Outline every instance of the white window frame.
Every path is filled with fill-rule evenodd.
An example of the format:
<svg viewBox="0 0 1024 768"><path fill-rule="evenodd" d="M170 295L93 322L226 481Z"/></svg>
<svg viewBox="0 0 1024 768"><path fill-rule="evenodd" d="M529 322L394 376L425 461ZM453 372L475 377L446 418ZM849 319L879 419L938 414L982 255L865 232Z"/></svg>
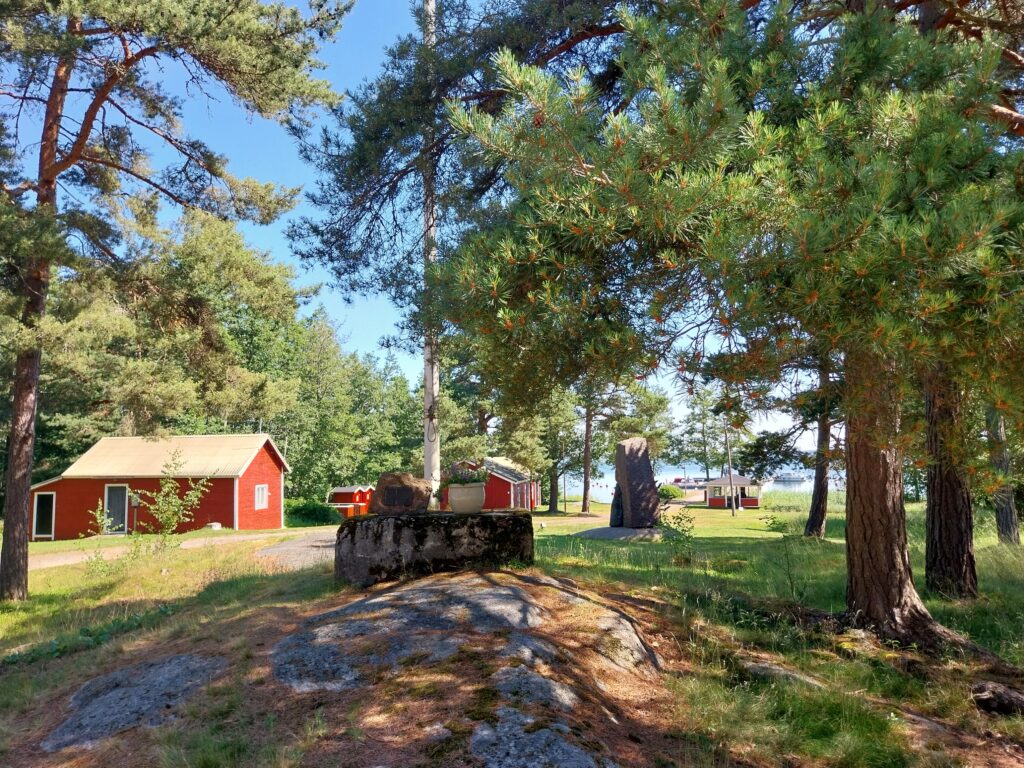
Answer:
<svg viewBox="0 0 1024 768"><path fill-rule="evenodd" d="M55 536L56 500L56 491L48 492L35 492L33 503L33 513L32 536L33 540L54 540ZM51 533L47 536L41 536L37 534L38 506L39 497L45 495L52 496L51 523Z"/></svg>
<svg viewBox="0 0 1024 768"><path fill-rule="evenodd" d="M264 510L269 509L269 499L270 497L268 484L259 484L254 487L254 510ZM261 501L261 491L262 493L262 504Z"/></svg>

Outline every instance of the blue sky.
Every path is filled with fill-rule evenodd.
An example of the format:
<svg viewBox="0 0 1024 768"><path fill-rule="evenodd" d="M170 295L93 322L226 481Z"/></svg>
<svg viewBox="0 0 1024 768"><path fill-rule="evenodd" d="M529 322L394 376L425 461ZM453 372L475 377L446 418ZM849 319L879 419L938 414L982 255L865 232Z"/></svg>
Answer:
<svg viewBox="0 0 1024 768"><path fill-rule="evenodd" d="M283 185L311 188L317 176L310 167L300 160L293 141L278 124L246 114L227 99L211 102L200 99L187 99L184 108L189 133L201 137L215 150L227 155L233 173ZM275 260L294 265L301 285L323 283L320 301L337 324L346 349L362 353L382 354L380 339L394 332L398 311L383 297L352 296L341 286L332 286L327 275L322 269L308 269L293 256L284 233L290 219L305 214L316 215L316 211L303 201L294 211L271 226L242 225L242 229L251 246L271 253ZM375 76L384 60L385 50L398 36L414 32L412 4L418 0L357 0L336 40L322 49L320 57L327 67L321 74L340 92L353 89L360 83ZM414 386L423 374L419 357L396 351L396 360ZM777 429L785 422L775 417L757 419L757 428ZM662 373L654 381L674 395L675 383L670 375ZM683 416L682 403L674 397L673 410L678 418ZM806 435L802 447L813 447L812 436Z"/></svg>
<svg viewBox="0 0 1024 768"><path fill-rule="evenodd" d="M190 134L203 138L214 150L227 155L232 173L288 186L312 187L316 177L312 169L300 160L293 141L279 124L248 115L226 99L211 102L201 99L189 99L185 106L185 123ZM242 225L242 230L251 246L271 253L276 261L293 264L303 285L324 283L320 299L340 328L346 349L364 353L380 353L379 340L393 331L397 312L387 300L377 297L355 297L351 304L346 303L347 291L329 285L327 273L319 269L306 269L291 253L285 233L288 221L301 214L316 214L304 201L297 209L271 226ZM322 48L320 57L328 67L319 74L331 82L338 92L354 88L362 81L374 77L384 59L385 48L399 36L414 31L410 0L357 0L335 41ZM398 361L412 383L422 375L421 363L413 356L397 353Z"/></svg>

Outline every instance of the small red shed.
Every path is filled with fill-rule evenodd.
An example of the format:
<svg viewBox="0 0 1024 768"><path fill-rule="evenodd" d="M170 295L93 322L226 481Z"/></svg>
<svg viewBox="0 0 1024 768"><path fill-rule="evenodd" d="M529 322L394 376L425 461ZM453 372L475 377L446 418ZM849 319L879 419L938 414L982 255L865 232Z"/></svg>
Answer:
<svg viewBox="0 0 1024 768"><path fill-rule="evenodd" d="M730 508L734 506L731 494L735 494L734 498L738 501L737 508L760 508L761 487L759 482L740 475L731 474L708 481L705 493L708 506L712 508Z"/></svg>
<svg viewBox="0 0 1024 768"><path fill-rule="evenodd" d="M533 479L529 470L507 458L501 457L491 457L483 460L482 464L487 471L484 510L523 509L534 511L540 503L540 482ZM480 468L480 462L465 461L459 464L474 470ZM447 491L442 492L442 504L447 507Z"/></svg>
<svg viewBox="0 0 1024 768"><path fill-rule="evenodd" d="M178 531L199 529L213 522L239 531L284 528L284 479L290 468L268 434L235 435L178 436L165 438L115 437L101 439L59 477L33 485L30 511L32 540L64 540L96 533L93 513L101 504L106 513L106 533L116 534L145 529L150 522L144 503L158 488L163 473L176 454L181 465L176 475L184 494L190 480L208 479L209 485L193 515L193 520Z"/></svg>
<svg viewBox="0 0 1024 768"><path fill-rule="evenodd" d="M371 486L354 485L334 488L328 495L327 504L333 507L344 517L350 517L367 514L369 504L373 496L375 488Z"/></svg>

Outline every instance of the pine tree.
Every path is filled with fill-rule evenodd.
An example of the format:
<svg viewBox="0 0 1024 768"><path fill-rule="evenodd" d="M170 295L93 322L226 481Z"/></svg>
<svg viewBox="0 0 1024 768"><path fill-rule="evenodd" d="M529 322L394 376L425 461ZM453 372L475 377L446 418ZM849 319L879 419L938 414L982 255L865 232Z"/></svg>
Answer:
<svg viewBox="0 0 1024 768"><path fill-rule="evenodd" d="M93 258L116 261L111 225L93 209L77 210L57 199L61 186L75 187L83 198L139 188L153 191L180 206L210 209L220 214L268 221L289 205L295 192L231 177L221 156L179 130L180 101L162 89L160 66L173 63L182 66L192 85L204 93L212 86L222 87L243 106L265 117L280 118L334 98L327 84L310 76L317 65L314 55L319 39L333 34L346 6L319 2L308 20L295 10L251 0L197 3L163 0L159 2L13 3L0 26L0 65L5 73L4 117L16 155L25 160L25 172L2 187L8 201L17 204L29 194L35 211L58 219ZM41 360L39 343L28 340L18 352L15 368L11 428L8 446L3 557L0 563L0 599L24 599L27 594L27 549L28 505ZM62 263L63 251L35 249L17 264L21 323L30 337L45 315L51 271ZM147 164L154 145L174 159L157 171ZM14 119L24 108L37 113L40 122Z"/></svg>
<svg viewBox="0 0 1024 768"><path fill-rule="evenodd" d="M720 373L730 392L773 375L808 344L842 362L842 408L846 415L848 616L891 637L931 644L946 636L929 615L913 586L904 515L902 405L921 368L942 364L980 390L997 390L1016 348L1005 341L1019 324L1016 248L1021 212L1014 181L1018 155L988 120L998 80L991 50L975 43L921 38L911 24L880 9L836 20L821 36L795 26L783 9L754 29L730 3L697 6L674 1L656 17L624 17L634 43L620 56L631 91L630 108L608 118L601 113L584 72L562 84L506 56L499 62L505 85L517 102L498 117L453 109L453 120L478 152L507 161L517 192L515 225L471 239L443 273L461 298L453 319L479 333L489 347L518 350L510 363L556 374L630 352L690 365L707 357L707 339L735 362Z"/></svg>

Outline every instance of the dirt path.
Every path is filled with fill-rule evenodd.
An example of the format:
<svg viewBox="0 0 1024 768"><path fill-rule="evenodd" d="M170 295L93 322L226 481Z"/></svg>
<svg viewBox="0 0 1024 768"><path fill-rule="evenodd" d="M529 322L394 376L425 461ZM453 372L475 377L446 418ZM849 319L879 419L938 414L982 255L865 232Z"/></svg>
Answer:
<svg viewBox="0 0 1024 768"><path fill-rule="evenodd" d="M328 562L333 562L336 534L333 529L328 531L322 531L279 542L260 550L256 553L258 557L271 558L283 567L294 570L315 566Z"/></svg>
<svg viewBox="0 0 1024 768"><path fill-rule="evenodd" d="M72 565L84 562L97 551L101 551L105 558L115 559L124 555L128 550L129 546L119 546L99 548L89 547L88 543L83 543L82 548L69 551L29 554L29 571ZM181 549L190 550L212 545L216 546L240 542L279 538L283 536L295 536L297 532L293 529L277 532L199 537L184 540L180 545Z"/></svg>

